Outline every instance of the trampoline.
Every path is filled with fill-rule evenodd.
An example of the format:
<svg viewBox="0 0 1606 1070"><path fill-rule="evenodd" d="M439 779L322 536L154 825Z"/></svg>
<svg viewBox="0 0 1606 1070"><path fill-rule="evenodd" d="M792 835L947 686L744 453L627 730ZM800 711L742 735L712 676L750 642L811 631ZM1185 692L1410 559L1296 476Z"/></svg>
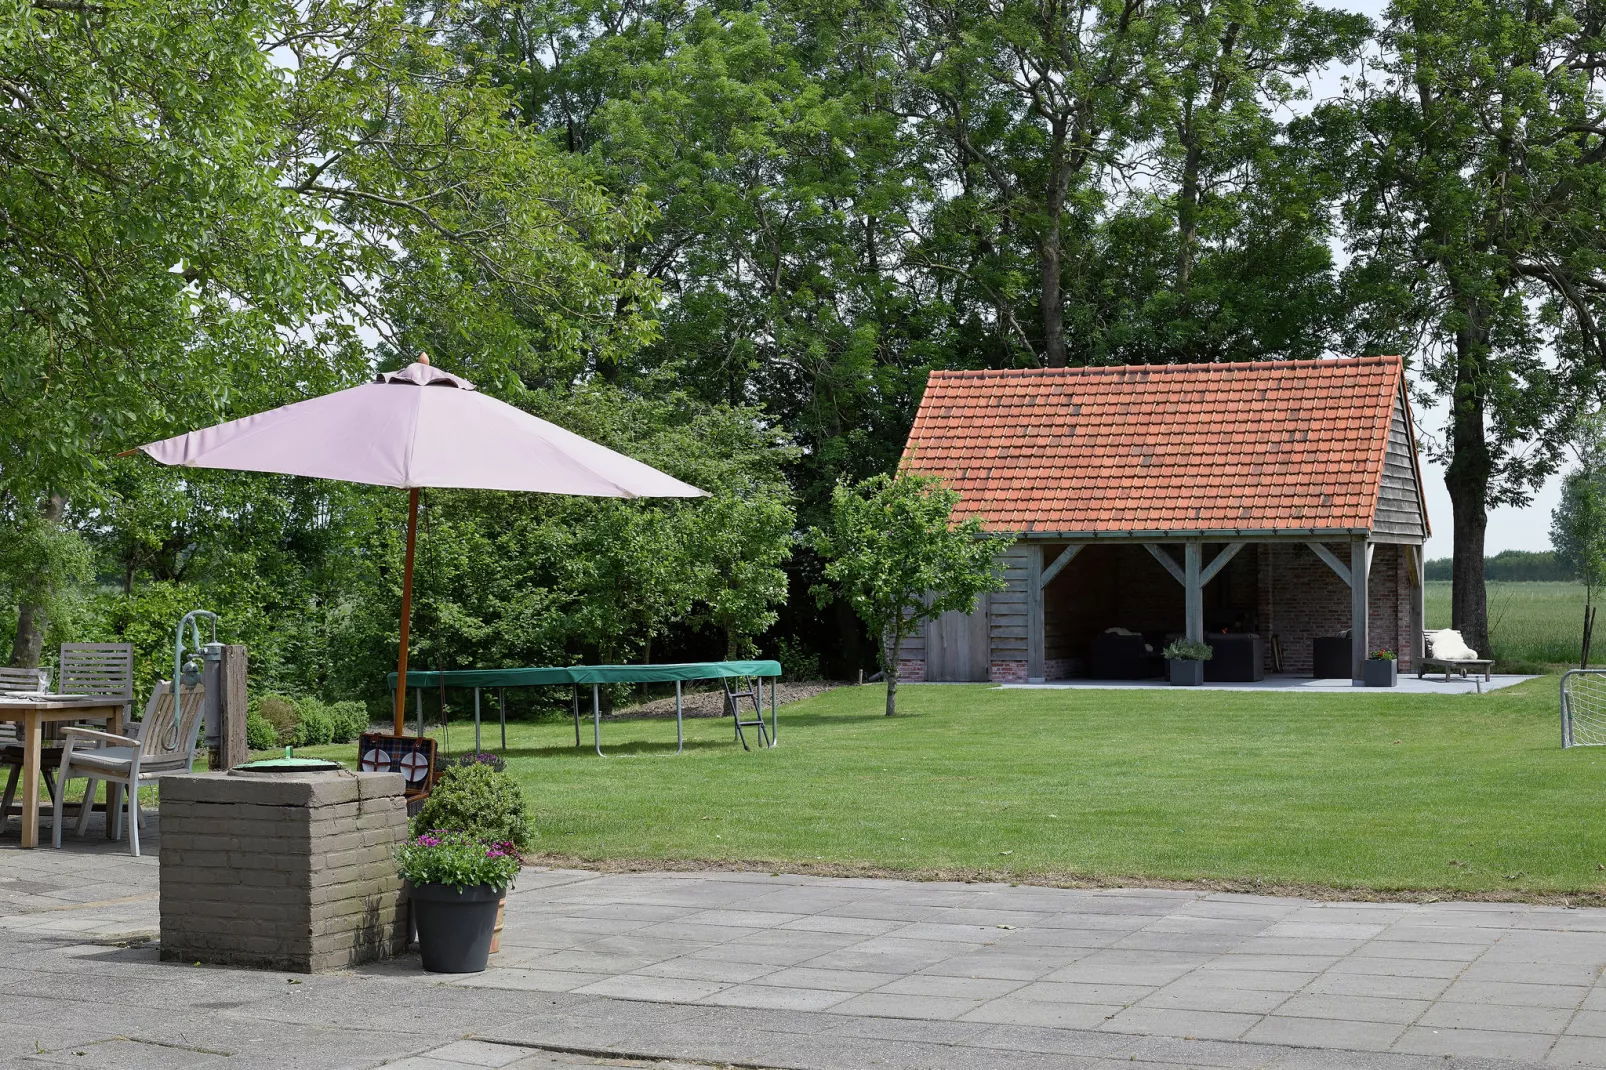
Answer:
<svg viewBox="0 0 1606 1070"><path fill-rule="evenodd" d="M745 729L756 729L760 745L772 749L777 743L778 720L776 686L782 667L774 659L649 665L592 665L408 672L408 683L415 691L418 714L418 735L423 736L423 690L429 686L473 689L474 698L475 747L480 750L481 723L480 698L482 690L497 689L502 746L506 747L505 703L502 693L508 687L572 686L576 748L580 748L580 688L589 684L592 694L594 748L599 756L606 756L600 745L600 687L605 684L674 682L678 756L684 749L682 684L689 681L718 680L723 684L727 709L733 717L736 741L750 751ZM766 725L763 715L764 680L769 680L770 722ZM743 705L751 703L752 719L743 720ZM395 672L388 677L392 689L396 683Z"/></svg>

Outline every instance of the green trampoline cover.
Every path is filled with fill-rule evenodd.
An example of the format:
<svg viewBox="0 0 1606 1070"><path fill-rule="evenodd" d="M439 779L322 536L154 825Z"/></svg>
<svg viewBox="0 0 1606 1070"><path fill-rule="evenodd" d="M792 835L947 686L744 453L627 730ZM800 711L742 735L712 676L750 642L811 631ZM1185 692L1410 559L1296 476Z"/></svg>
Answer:
<svg viewBox="0 0 1606 1070"><path fill-rule="evenodd" d="M745 676L778 677L781 673L780 662L772 660L739 661L646 665L609 665L491 669L408 672L409 688L439 686L478 688L687 681ZM395 687L396 673L389 673L389 686Z"/></svg>

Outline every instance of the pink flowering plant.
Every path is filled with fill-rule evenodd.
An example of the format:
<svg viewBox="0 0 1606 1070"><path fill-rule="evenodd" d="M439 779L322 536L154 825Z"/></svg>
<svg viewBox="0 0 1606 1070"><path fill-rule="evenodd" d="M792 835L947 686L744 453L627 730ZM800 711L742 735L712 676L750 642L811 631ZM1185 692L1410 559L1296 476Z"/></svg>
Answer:
<svg viewBox="0 0 1606 1070"><path fill-rule="evenodd" d="M435 829L420 834L398 848L396 857L401 875L414 885L435 884L449 885L458 888L489 886L505 889L512 885L522 863L517 846L507 842L488 842L463 832Z"/></svg>

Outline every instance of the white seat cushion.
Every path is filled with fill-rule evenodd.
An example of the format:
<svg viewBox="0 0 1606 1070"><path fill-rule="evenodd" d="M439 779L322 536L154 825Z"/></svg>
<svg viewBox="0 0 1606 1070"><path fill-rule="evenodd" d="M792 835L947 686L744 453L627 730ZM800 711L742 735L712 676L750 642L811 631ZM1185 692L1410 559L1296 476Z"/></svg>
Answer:
<svg viewBox="0 0 1606 1070"><path fill-rule="evenodd" d="M1480 660L1478 653L1467 645L1458 630L1448 629L1426 632L1429 650L1428 656L1435 659L1455 661Z"/></svg>

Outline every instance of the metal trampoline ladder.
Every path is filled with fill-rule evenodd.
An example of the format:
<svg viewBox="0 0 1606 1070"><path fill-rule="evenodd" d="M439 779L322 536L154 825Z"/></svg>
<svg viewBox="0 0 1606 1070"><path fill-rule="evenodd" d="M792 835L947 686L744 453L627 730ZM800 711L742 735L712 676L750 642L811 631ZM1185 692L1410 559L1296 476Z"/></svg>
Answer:
<svg viewBox="0 0 1606 1070"><path fill-rule="evenodd" d="M774 746L773 738L763 716L762 677L721 677L727 709L733 717L735 736L745 750L752 750L745 737L744 728L758 728L760 743L767 748ZM742 720L743 699L750 700L754 712L752 720Z"/></svg>

